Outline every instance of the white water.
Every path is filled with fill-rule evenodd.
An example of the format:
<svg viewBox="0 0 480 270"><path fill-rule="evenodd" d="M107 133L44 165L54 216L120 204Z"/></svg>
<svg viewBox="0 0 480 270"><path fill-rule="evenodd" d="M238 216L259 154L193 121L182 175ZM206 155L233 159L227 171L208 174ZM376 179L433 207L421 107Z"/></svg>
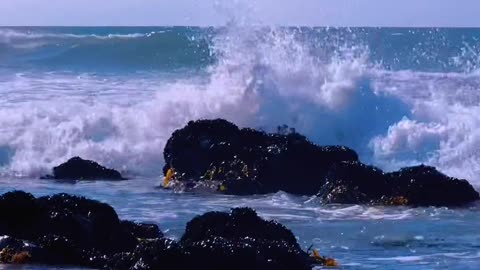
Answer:
<svg viewBox="0 0 480 270"><path fill-rule="evenodd" d="M446 173L467 179L479 186L480 155L476 150L479 145L479 104L480 76L475 71L464 73L432 73L409 70L388 71L370 62L368 46L341 46L334 52L322 51L323 45L314 50L288 29L272 29L231 26L216 36L210 50L219 60L202 73L171 76L162 73L107 75L67 72L7 73L0 75L0 161L4 175L37 177L75 154L92 159L134 175L160 174L163 147L172 132L192 119L222 117L241 125L270 129L281 124L290 124L319 144L346 144L359 152L363 160L390 170L403 166L421 162L437 166Z"/></svg>

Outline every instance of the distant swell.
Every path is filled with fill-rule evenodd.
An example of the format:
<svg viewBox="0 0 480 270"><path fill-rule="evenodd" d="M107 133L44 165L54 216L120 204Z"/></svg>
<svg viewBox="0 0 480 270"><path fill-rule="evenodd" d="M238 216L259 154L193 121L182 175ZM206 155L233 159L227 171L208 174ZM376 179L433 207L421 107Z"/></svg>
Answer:
<svg viewBox="0 0 480 270"><path fill-rule="evenodd" d="M162 31L146 33L116 34L107 34L103 35L93 34L83 34L57 33L58 34L48 32L42 33L37 33L26 30L21 30L4 28L0 30L0 37L3 42L11 41L32 40L63 39L121 39L128 39L145 37L149 37L159 33L163 33Z"/></svg>
<svg viewBox="0 0 480 270"><path fill-rule="evenodd" d="M89 70L92 65L96 65L96 70L100 71L104 70L127 71L134 69L147 70L165 69L174 67L181 68L196 66L200 68L212 62L211 54L209 46L211 35L207 32L201 32L198 28L175 30L175 28L137 33L111 33L97 34L77 33L54 32L19 29L0 28L0 55L3 59L3 63L16 67L53 68L67 70Z"/></svg>

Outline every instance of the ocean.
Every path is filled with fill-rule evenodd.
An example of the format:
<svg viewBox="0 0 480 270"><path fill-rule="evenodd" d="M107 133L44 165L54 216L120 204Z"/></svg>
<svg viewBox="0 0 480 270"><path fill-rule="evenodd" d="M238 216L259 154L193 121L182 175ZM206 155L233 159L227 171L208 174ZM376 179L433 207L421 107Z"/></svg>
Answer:
<svg viewBox="0 0 480 270"><path fill-rule="evenodd" d="M0 27L0 193L18 189L41 195L65 192L81 195L112 204L122 218L157 223L169 237L178 238L183 232L186 222L196 215L213 210L227 210L238 205L254 207L263 217L280 221L293 231L305 249L313 244L322 254L336 258L344 269L478 269L480 265L480 203L464 208L415 208L354 205L323 205L315 198L295 196L284 193L241 197L206 194L174 193L156 188L161 181L164 145L174 130L183 127L188 121L203 118L225 118L240 126L272 131L284 123L321 145L341 144L355 149L363 161L388 171L419 163L435 166L448 175L466 179L480 190L480 28L333 28L240 26L233 24L215 28L181 27ZM77 155L119 170L131 180L121 182L102 182L62 183L37 179L53 167ZM57 269L44 266L28 266L21 269ZM0 266L1 270L19 267Z"/></svg>

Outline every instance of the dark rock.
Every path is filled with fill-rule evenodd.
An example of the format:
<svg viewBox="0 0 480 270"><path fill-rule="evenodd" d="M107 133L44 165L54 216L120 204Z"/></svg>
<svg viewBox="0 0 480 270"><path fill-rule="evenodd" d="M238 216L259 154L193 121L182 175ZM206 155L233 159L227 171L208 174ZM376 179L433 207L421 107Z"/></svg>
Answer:
<svg viewBox="0 0 480 270"><path fill-rule="evenodd" d="M119 254L108 264L110 269L240 269L311 269L314 262L307 253L301 250L292 233L281 225L271 221L266 221L258 217L252 209L233 209L231 213L210 212L195 218L188 224L184 235L179 243L166 239L159 239L142 241L133 252Z"/></svg>
<svg viewBox="0 0 480 270"><path fill-rule="evenodd" d="M5 248L11 248L17 250L19 250L24 248L29 245L24 241L13 238L9 236L1 236L0 239L0 251L4 249Z"/></svg>
<svg viewBox="0 0 480 270"><path fill-rule="evenodd" d="M180 242L164 238L157 225L136 223L128 221L120 221L114 209L107 204L77 196L62 194L36 198L26 192L14 191L0 196L0 210L4 215L0 222L0 235L8 235L8 237L0 237L0 263L29 263L53 265L71 265L101 269L129 270L134 269L247 269L311 269L312 265L326 263L325 258L313 258L301 249L291 231L274 221L266 221L257 216L254 210L246 208L233 209L231 213L209 212L190 221Z"/></svg>
<svg viewBox="0 0 480 270"><path fill-rule="evenodd" d="M108 268L113 270L132 269L144 270L151 269L193 269L197 268L204 269L208 269L207 265L198 264L200 262L188 261L187 255L185 255L183 247L178 243L170 239L161 238L163 239L156 239L143 241L137 246L133 252L129 253L118 254L114 259L110 261Z"/></svg>
<svg viewBox="0 0 480 270"><path fill-rule="evenodd" d="M117 171L104 167L97 163L93 161L89 160L85 160L79 157L74 157L69 160L65 163L53 168L53 175L48 175L41 178L45 179L68 180L127 180Z"/></svg>
<svg viewBox="0 0 480 270"><path fill-rule="evenodd" d="M90 260L89 251L93 252L88 249L81 248L74 242L65 237L50 234L39 238L37 241L38 244L41 248L41 250L32 256L35 262L43 264L52 265L66 265L93 266L93 262Z"/></svg>
<svg viewBox="0 0 480 270"><path fill-rule="evenodd" d="M38 220L41 214L41 210L37 203L35 198L31 194L21 191L15 191L3 194L0 198L0 213L2 213L2 217L0 221L0 235L8 235L23 239L31 239L35 237L31 230L31 226Z"/></svg>
<svg viewBox="0 0 480 270"><path fill-rule="evenodd" d="M224 192L230 194L246 194L275 192L281 190L295 194L314 195L325 182L324 178L331 165L344 161L358 161L358 156L354 151L345 147L337 146L320 147L310 142L303 136L297 133L269 134L251 129L240 129L233 124L221 119L215 120L202 120L191 122L184 128L174 132L165 147L164 154L166 165L164 169L165 174L169 168L174 168L177 173L177 180L184 181L199 181L218 180L222 182Z"/></svg>
<svg viewBox="0 0 480 270"><path fill-rule="evenodd" d="M160 230L156 224L148 224L138 223L130 221L121 221L121 225L125 231L127 231L131 233L135 238L146 239L162 238L163 234Z"/></svg>
<svg viewBox="0 0 480 270"><path fill-rule="evenodd" d="M188 253L188 260L200 265L204 265L209 269L310 269L313 262L309 255L300 248L292 232L280 224L273 221L266 221L260 218L252 209L246 208L233 209L231 213L211 212L195 218L187 224L186 231L180 242Z"/></svg>
<svg viewBox="0 0 480 270"><path fill-rule="evenodd" d="M33 263L32 254L37 254L40 249L34 245L25 241L24 241L7 236L2 236L0 239L0 264L20 264Z"/></svg>
<svg viewBox="0 0 480 270"><path fill-rule="evenodd" d="M343 162L333 166L327 176L327 182L320 190L318 196L326 203L348 203L352 204L367 203L394 205L431 206L458 206L472 202L479 199L479 195L471 185L465 180L461 180L449 177L441 173L434 168L422 165L414 167L404 168L398 171L390 173L385 173L377 168L365 165L359 162Z"/></svg>
<svg viewBox="0 0 480 270"><path fill-rule="evenodd" d="M0 235L7 235L17 239L27 240L37 244L42 252L38 252L34 259L42 258L42 262L52 264L56 261L60 264L77 264L89 262L85 257L94 257L99 254L104 255L133 250L140 241L136 238L140 235L157 237L161 234L156 226L148 224L136 224L132 226L126 226L119 219L113 208L106 204L80 197L64 194L42 197L36 199L30 194L20 191L14 191L0 196L0 210L4 216L0 221Z"/></svg>
<svg viewBox="0 0 480 270"><path fill-rule="evenodd" d="M133 252L117 254L108 264L108 269L228 269L311 269L316 262L305 252L300 248L293 234L283 226L275 222L262 220L252 209L245 208L233 209L231 213L210 212L195 218L187 224L186 231L179 243L166 239L158 239L142 241Z"/></svg>
<svg viewBox="0 0 480 270"><path fill-rule="evenodd" d="M298 245L295 237L291 231L274 221L266 221L259 217L254 210L247 208L234 208L231 213L217 212L210 212L194 218L187 224L186 229L181 241L182 243L189 242L195 242L212 237L223 237L229 239L239 239L247 237L256 239L275 240L282 240L294 246Z"/></svg>
<svg viewBox="0 0 480 270"><path fill-rule="evenodd" d="M389 181L392 186L394 196L401 196L407 199L409 205L428 206L459 206L480 199L479 193L465 180L449 177L432 167L422 165L418 166L404 168L398 171L386 174Z"/></svg>
<svg viewBox="0 0 480 270"><path fill-rule="evenodd" d="M438 206L455 206L469 203L479 199L479 195L467 181L446 176L432 167L420 166L403 169L397 172L385 173L379 169L361 163L353 150L340 146L319 146L312 143L303 136L285 126L280 126L276 135L250 129L240 129L228 121L218 119L214 120L202 120L189 122L187 126L174 132L165 147L164 156L166 162L164 172L171 168L175 170L176 183L216 183L219 191L227 194L244 195L268 193L280 191L304 195L317 195L326 203L371 203L393 205Z"/></svg>
<svg viewBox="0 0 480 270"><path fill-rule="evenodd" d="M130 249L136 245L137 241L131 232L126 232L120 224L120 221L114 209L107 204L81 197L74 196L66 194L58 194L52 196L42 197L37 199L37 203L42 207L46 217L41 221L45 230L40 232L44 235L52 234L67 238L81 247L90 248L96 248L110 252L116 252Z"/></svg>
<svg viewBox="0 0 480 270"><path fill-rule="evenodd" d="M345 203L349 204L368 203L380 203L383 196L391 196L391 188L384 174L380 169L357 162L341 162L332 166L326 178L326 183L320 190L317 196L321 198L324 203Z"/></svg>

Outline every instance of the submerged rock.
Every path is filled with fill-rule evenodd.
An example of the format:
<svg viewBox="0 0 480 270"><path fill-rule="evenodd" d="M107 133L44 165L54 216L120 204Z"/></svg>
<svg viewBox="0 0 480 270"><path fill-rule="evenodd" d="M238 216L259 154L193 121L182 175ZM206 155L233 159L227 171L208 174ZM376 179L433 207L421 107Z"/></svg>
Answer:
<svg viewBox="0 0 480 270"><path fill-rule="evenodd" d="M211 212L197 217L188 223L185 233L179 242L164 237L157 225L121 221L112 207L104 203L66 194L59 194L37 198L20 190L0 195L0 210L3 215L0 221L0 238L0 263L28 263L54 265L71 265L101 269L199 269L311 269L313 265L326 264L327 258L311 256L301 249L291 231L276 222L263 220L252 209L244 208L233 209L231 213Z"/></svg>
<svg viewBox="0 0 480 270"><path fill-rule="evenodd" d="M251 129L240 129L225 119L191 121L185 127L174 132L165 147L164 156L166 164L164 168L165 173L175 171L175 180L172 186L177 187L179 182L188 186L215 187L216 191L228 194L244 195L268 193L280 191L304 195L317 195L326 203L373 203L393 205L434 206L456 206L472 202L480 198L478 192L465 180L461 180L446 176L432 167L422 166L405 168L397 172L385 173L380 169L361 163L353 150L342 146L319 146L310 142L303 136L285 127L280 128L278 133L271 134Z"/></svg>
<svg viewBox="0 0 480 270"><path fill-rule="evenodd" d="M104 167L97 163L93 161L89 160L85 160L79 157L74 157L66 162L58 166L53 168L53 175L48 175L42 178L46 179L67 180L125 180L119 172L115 170Z"/></svg>

